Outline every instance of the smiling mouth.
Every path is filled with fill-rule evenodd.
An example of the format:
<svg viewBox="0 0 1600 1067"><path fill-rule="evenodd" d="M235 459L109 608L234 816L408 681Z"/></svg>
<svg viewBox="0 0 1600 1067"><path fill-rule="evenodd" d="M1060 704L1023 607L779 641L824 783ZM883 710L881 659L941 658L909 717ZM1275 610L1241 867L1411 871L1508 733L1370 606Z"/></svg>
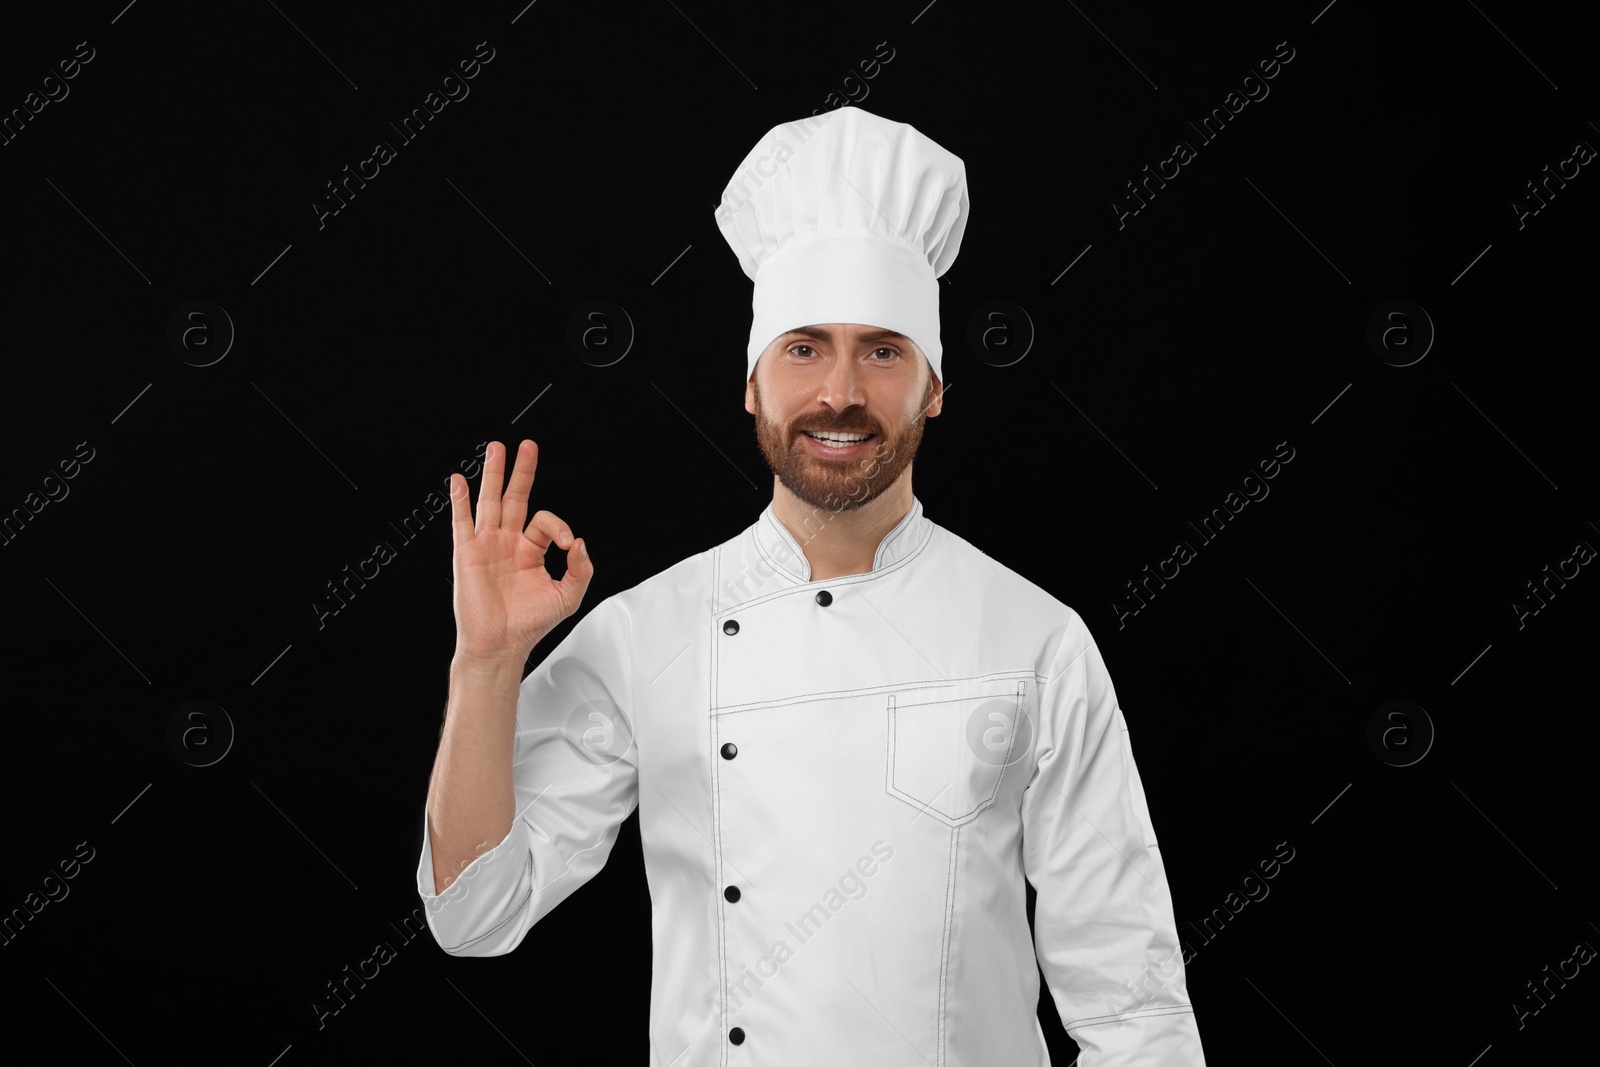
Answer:
<svg viewBox="0 0 1600 1067"><path fill-rule="evenodd" d="M871 439L877 435L856 431L823 431L835 438L824 437L815 432L802 430L801 433L824 444L839 445L859 444Z"/></svg>

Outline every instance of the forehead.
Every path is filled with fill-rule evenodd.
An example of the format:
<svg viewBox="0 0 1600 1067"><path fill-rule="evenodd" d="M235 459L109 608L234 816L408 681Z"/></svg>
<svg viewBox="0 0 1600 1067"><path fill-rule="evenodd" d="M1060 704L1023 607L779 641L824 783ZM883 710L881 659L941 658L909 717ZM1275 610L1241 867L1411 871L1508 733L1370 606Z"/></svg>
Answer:
<svg viewBox="0 0 1600 1067"><path fill-rule="evenodd" d="M851 340L864 343L888 340L906 343L910 340L898 332L869 325L836 323L832 324L816 324L794 328L780 335L779 341L795 337L805 337L830 343Z"/></svg>

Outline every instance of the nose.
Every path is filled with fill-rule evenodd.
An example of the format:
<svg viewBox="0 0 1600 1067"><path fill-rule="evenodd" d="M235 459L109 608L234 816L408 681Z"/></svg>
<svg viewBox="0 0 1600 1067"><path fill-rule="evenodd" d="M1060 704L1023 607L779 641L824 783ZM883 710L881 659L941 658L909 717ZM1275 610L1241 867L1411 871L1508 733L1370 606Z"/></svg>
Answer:
<svg viewBox="0 0 1600 1067"><path fill-rule="evenodd" d="M856 360L848 356L833 358L827 369L819 387L818 400L838 412L854 406L865 406L865 397L862 389Z"/></svg>

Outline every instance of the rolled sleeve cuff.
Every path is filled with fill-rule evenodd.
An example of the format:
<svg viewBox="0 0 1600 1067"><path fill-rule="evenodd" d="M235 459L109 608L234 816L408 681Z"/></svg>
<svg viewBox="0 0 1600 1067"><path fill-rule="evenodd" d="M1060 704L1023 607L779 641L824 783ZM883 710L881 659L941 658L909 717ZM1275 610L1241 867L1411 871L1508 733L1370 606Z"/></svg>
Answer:
<svg viewBox="0 0 1600 1067"><path fill-rule="evenodd" d="M531 831L519 814L502 842L473 859L443 892L436 892L430 836L426 809L423 816L423 841L416 877L428 924L439 946L450 954L476 956L498 955L511 951L528 928L527 911L533 893Z"/></svg>
<svg viewBox="0 0 1600 1067"><path fill-rule="evenodd" d="M1078 1021L1065 1027L1081 1049L1079 1063L1084 1067L1204 1067L1205 1061L1195 1016L1190 1004L1153 1006L1133 1012Z"/></svg>

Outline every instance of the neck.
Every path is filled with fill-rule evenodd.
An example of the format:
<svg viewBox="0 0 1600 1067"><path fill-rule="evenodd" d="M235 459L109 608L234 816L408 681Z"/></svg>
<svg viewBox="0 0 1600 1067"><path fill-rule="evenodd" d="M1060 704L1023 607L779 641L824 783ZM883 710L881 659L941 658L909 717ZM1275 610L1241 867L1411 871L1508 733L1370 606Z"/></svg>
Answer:
<svg viewBox="0 0 1600 1067"><path fill-rule="evenodd" d="M810 505L793 494L774 477L773 513L801 547L808 561L811 582L870 572L877 549L884 536L902 521L914 502L909 466L890 488L865 505L847 511L831 512Z"/></svg>

